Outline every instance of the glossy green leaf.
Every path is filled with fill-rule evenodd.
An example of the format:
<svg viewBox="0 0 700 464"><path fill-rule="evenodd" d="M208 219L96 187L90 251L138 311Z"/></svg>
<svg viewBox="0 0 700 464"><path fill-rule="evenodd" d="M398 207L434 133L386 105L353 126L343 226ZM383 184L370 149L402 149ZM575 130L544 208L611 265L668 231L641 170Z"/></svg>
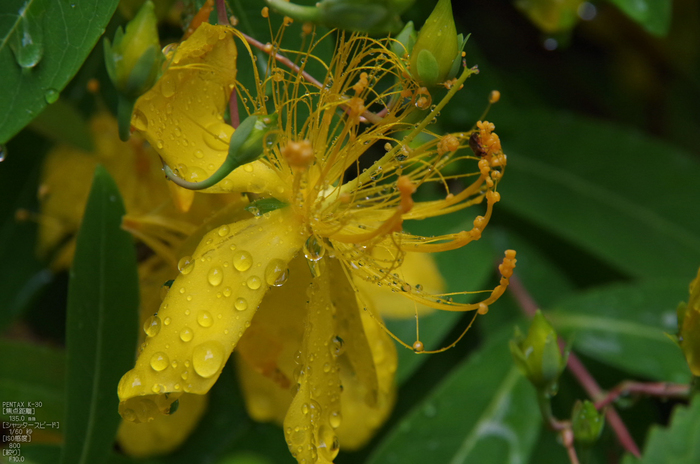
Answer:
<svg viewBox="0 0 700 464"><path fill-rule="evenodd" d="M672 9L672 0L609 0L614 4L620 8L624 13L632 19L637 22L649 32L659 36L663 36L667 34L671 23Z"/></svg>
<svg viewBox="0 0 700 464"><path fill-rule="evenodd" d="M500 464L508 462L527 462L539 433L540 415L534 396L534 390L513 364L509 352L507 340L513 334L509 328L490 340L482 349L456 368L422 403L417 405L388 435L371 456L368 462L385 464L415 462Z"/></svg>
<svg viewBox="0 0 700 464"><path fill-rule="evenodd" d="M34 417L39 421L51 422L55 421L62 422L64 418L64 393L65 357L63 352L52 348L5 340L0 340L0 396L3 401L41 402L42 406L35 409Z"/></svg>
<svg viewBox="0 0 700 464"><path fill-rule="evenodd" d="M504 115L505 122L498 127L508 156L507 173L499 188L502 198L499 207L508 208L513 214L526 218L576 244L629 275L640 277L677 277L685 279L696 271L700 258L700 215L695 214L687 207L693 199L700 199L700 163L689 154L633 130L564 113L513 110Z"/></svg>
<svg viewBox="0 0 700 464"><path fill-rule="evenodd" d="M617 285L589 291L560 302L547 315L559 334L573 342L574 349L628 373L660 381L689 382L690 372L681 351L664 333L677 333L676 311L677 303L687 298L687 282L644 282L634 284Z"/></svg>
<svg viewBox="0 0 700 464"><path fill-rule="evenodd" d="M117 388L120 378L133 364L138 332L138 278L134 245L131 236L120 227L125 210L119 192L113 180L102 166L97 166L84 217L78 235L74 261L70 273L67 322L67 360L65 442L61 459L62 464L83 464L103 462L110 451L119 422Z"/></svg>
<svg viewBox="0 0 700 464"><path fill-rule="evenodd" d="M43 0L3 0L0 4L0 70L0 87L9 91L0 92L0 144L4 143L43 111L47 104L55 102L60 92L76 73L102 34L117 6L119 0L77 0L65 1Z"/></svg>
<svg viewBox="0 0 700 464"><path fill-rule="evenodd" d="M630 455L625 456L622 464L695 464L700 462L700 401L697 397L690 406L676 406L669 427L654 427L650 433L641 459L637 459Z"/></svg>

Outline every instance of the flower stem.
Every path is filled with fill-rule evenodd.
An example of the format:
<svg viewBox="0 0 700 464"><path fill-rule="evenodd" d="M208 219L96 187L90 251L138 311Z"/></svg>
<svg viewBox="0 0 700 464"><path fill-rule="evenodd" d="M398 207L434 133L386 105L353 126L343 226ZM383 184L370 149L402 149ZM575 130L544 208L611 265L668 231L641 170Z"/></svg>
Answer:
<svg viewBox="0 0 700 464"><path fill-rule="evenodd" d="M650 396L682 398L687 398L690 392L690 386L686 384L678 384L663 382L648 383L631 381L624 381L608 392L606 396L595 403L595 408L600 409L614 402L619 396L634 393L644 394Z"/></svg>

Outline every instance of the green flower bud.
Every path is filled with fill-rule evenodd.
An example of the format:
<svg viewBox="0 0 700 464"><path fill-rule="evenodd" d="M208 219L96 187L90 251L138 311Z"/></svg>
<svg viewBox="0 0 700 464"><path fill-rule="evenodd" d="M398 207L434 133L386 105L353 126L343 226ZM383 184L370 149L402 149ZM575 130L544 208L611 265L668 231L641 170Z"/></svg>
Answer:
<svg viewBox="0 0 700 464"><path fill-rule="evenodd" d="M282 0L266 0L266 2L273 10L297 20L323 25L327 27L381 34L400 30L403 25L399 15L411 6L415 0L324 0L313 6L302 6Z"/></svg>
<svg viewBox="0 0 700 464"><path fill-rule="evenodd" d="M416 34L414 25L412 21L409 21L400 32L396 35L395 40L392 44L392 49L393 53L400 57L410 53L416 41Z"/></svg>
<svg viewBox="0 0 700 464"><path fill-rule="evenodd" d="M568 354L562 355L557 342L557 335L553 328L539 309L533 318L526 338L516 329L515 337L510 343L510 348L516 364L523 373L534 386L548 396L556 395L558 378L566 365Z"/></svg>
<svg viewBox="0 0 700 464"><path fill-rule="evenodd" d="M410 65L411 73L424 85L430 87L449 79L455 60L461 58L461 41L457 35L450 0L440 0L420 31L412 51Z"/></svg>
<svg viewBox="0 0 700 464"><path fill-rule="evenodd" d="M125 33L120 26L115 34L113 46L108 39L104 39L105 62L110 79L121 94L131 99L135 98L146 92L156 81L160 68L161 60L160 45L157 32L156 19L153 3L149 0L142 7L134 19L127 24Z"/></svg>
<svg viewBox="0 0 700 464"><path fill-rule="evenodd" d="M603 414L596 409L593 403L587 400L583 401L577 400L573 408L571 418L575 441L583 445L591 445L595 443L601 434L605 422Z"/></svg>
<svg viewBox="0 0 700 464"><path fill-rule="evenodd" d="M678 306L677 311L679 331L678 332L678 343L682 350L692 373L696 377L700 376L700 269L696 278L690 283L690 297L687 304L682 303Z"/></svg>

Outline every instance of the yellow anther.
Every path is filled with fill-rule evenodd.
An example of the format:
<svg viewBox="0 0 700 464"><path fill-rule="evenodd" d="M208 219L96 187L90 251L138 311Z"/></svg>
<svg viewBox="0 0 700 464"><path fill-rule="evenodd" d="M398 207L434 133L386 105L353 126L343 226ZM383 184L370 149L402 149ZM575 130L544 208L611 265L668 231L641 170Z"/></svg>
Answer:
<svg viewBox="0 0 700 464"><path fill-rule="evenodd" d="M487 305L484 303L480 303L477 311L480 315L484 315L488 313L489 309L488 305Z"/></svg>
<svg viewBox="0 0 700 464"><path fill-rule="evenodd" d="M413 343L413 350L418 353L424 351L424 345L420 340L419 342L418 340Z"/></svg>
<svg viewBox="0 0 700 464"><path fill-rule="evenodd" d="M262 17L267 18L269 17L269 8L267 7L263 7L261 12L262 16Z"/></svg>
<svg viewBox="0 0 700 464"><path fill-rule="evenodd" d="M448 134L443 136L438 143L437 148L439 155L444 155L445 153L452 152L456 151L459 147L459 141L456 136L452 134Z"/></svg>
<svg viewBox="0 0 700 464"><path fill-rule="evenodd" d="M500 99L500 93L498 90L494 90L490 93L489 102L492 103L492 104L498 102Z"/></svg>

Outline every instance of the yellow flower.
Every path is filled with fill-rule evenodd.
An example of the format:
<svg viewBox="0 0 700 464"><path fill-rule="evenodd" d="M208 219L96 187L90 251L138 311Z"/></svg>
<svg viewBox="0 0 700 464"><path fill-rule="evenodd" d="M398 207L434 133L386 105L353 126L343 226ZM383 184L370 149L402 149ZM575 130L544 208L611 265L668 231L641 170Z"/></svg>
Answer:
<svg viewBox="0 0 700 464"><path fill-rule="evenodd" d="M690 295L688 303L681 303L677 309L678 323L679 330L677 336L678 343L682 350L693 376L700 377L700 268L696 277L690 284Z"/></svg>
<svg viewBox="0 0 700 464"><path fill-rule="evenodd" d="M500 283L480 303L453 302L452 294L428 293L407 278L416 271L405 264L427 262L406 257L456 249L480 237L500 196L495 190L507 161L491 124L484 123L476 130L439 136L426 129L473 71L465 69L442 101L433 106L430 93L411 79L407 63L391 52L391 41L339 33L335 54L321 83L305 72L306 63L323 63L310 51L280 50L301 64L301 69L282 69L271 56L264 76L258 76L255 63L237 67L234 37L243 38L235 29L203 24L167 58L172 62L160 81L136 103L132 123L180 177L192 182L208 179L226 159L233 130L223 117L234 86L250 113L276 114L281 125L267 137L262 158L237 168L205 193L247 192L254 203L233 205L209 224L200 241L179 262L180 275L175 279L157 314L160 330L147 338L133 369L124 375L119 385L120 413L129 421L147 422L164 412L184 393L204 394L211 388L235 347L249 412L257 419L282 421L289 449L299 462L331 462L342 447L360 447L386 418L394 401L395 348L380 319L373 293L361 288L366 285L434 309L485 312L504 293L515 263L515 251L506 252ZM475 218L473 229L423 238L403 231L403 222L447 214L485 202L485 214ZM444 189L443 199L418 202L412 196L417 189L432 186ZM257 88L250 91L236 81L236 70L256 73ZM360 164L379 151L378 159L363 170ZM430 138L425 144L414 145L418 135ZM469 163L476 167L471 173L458 172ZM422 342L417 342L406 346L422 352ZM261 47L275 55L276 43ZM253 214L235 221L245 210Z"/></svg>

